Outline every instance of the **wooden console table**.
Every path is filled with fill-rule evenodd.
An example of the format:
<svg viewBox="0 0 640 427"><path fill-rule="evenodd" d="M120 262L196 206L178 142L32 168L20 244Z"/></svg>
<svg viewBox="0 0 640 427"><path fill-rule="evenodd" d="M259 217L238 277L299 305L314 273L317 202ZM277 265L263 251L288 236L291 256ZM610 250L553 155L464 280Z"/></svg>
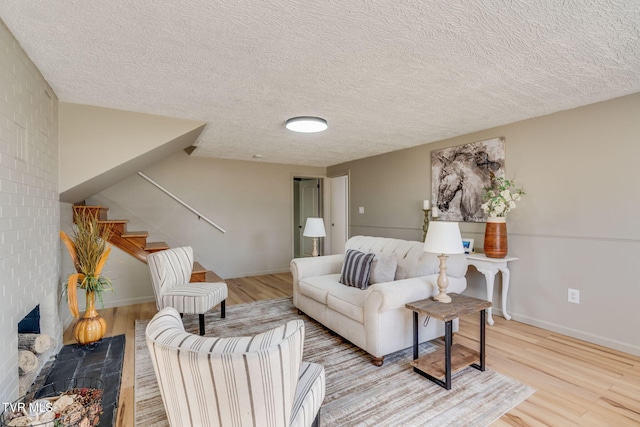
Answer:
<svg viewBox="0 0 640 427"><path fill-rule="evenodd" d="M442 303L429 298L404 305L413 312L413 359L411 363L415 372L425 377L448 390L451 390L451 374L469 366L485 372L485 310L491 307L491 302L453 293L448 295L452 298L452 303ZM419 328L418 321L419 315L425 315L445 322L445 344L444 348L418 358L418 342ZM460 344L452 344L452 321L461 316L478 312L480 312L480 347L478 352Z"/></svg>
<svg viewBox="0 0 640 427"><path fill-rule="evenodd" d="M502 308L503 315L506 320L510 320L511 316L507 312L506 308L510 279L510 271L507 264L512 261L516 261L520 258L515 257L495 258L489 258L483 253L474 253L466 255L468 263L476 268L479 272L485 276L487 297L487 301L492 301L496 273L502 272L502 288L501 292ZM493 326L494 322L492 315L492 308L488 308L488 313L487 322Z"/></svg>

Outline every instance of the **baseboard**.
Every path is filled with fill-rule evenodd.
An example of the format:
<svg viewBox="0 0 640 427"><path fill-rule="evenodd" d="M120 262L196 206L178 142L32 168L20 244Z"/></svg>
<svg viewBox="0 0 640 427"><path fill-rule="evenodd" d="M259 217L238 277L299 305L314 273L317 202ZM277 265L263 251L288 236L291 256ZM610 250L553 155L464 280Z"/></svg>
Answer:
<svg viewBox="0 0 640 427"><path fill-rule="evenodd" d="M289 268L285 269L279 269L263 271L247 272L238 273L230 276L225 277L225 279L230 279L246 277L263 275L274 274L286 273L291 272Z"/></svg>
<svg viewBox="0 0 640 427"><path fill-rule="evenodd" d="M616 350L631 354L636 356L640 356L640 346L637 346L615 340L566 327L527 316L509 312L513 320L530 325L578 339L591 343L604 346ZM494 313L502 315L502 311L493 309Z"/></svg>
<svg viewBox="0 0 640 427"><path fill-rule="evenodd" d="M126 306L130 305L141 304L151 302L155 302L155 296L146 296L142 297L114 300L105 301L104 308L109 308ZM97 308L102 308L98 302L97 304Z"/></svg>
<svg viewBox="0 0 640 427"><path fill-rule="evenodd" d="M98 301L96 301L96 309L100 310L104 308L110 308L126 306L130 305L141 304L151 302L155 302L154 296L143 296L145 297L140 297L125 299L118 299L116 300L112 299L105 301L103 305ZM69 324L73 321L73 317L69 313L67 317L63 319L65 326L68 326L67 322L68 320ZM81 315L83 314L85 309L84 305L78 307Z"/></svg>

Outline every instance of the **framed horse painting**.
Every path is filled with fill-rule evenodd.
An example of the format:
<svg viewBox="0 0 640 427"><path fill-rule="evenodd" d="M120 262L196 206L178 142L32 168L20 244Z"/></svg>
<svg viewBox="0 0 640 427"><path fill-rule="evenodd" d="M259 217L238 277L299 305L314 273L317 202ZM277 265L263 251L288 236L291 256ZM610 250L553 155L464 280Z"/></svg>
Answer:
<svg viewBox="0 0 640 427"><path fill-rule="evenodd" d="M486 216L481 208L483 189L491 186L491 180L492 176L505 177L505 137L500 137L438 150L431 151L432 189L432 200L439 212L439 219L447 221L482 222L486 221Z"/></svg>

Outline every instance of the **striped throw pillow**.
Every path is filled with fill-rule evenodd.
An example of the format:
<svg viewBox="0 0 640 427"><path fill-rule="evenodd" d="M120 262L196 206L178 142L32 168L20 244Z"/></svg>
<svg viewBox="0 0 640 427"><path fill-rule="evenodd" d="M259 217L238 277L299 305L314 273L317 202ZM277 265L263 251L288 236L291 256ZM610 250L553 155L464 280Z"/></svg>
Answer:
<svg viewBox="0 0 640 427"><path fill-rule="evenodd" d="M371 270L371 266L375 256L375 254L371 253L366 254L356 250L349 249L346 252L345 258L340 277L340 283L350 286L359 288L364 290L368 287Z"/></svg>

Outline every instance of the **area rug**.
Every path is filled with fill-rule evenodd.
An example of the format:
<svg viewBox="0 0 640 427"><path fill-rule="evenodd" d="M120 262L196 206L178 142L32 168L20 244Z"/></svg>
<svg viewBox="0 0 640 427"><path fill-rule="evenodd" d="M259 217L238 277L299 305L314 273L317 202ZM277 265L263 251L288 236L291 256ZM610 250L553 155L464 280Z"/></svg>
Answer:
<svg viewBox="0 0 640 427"><path fill-rule="evenodd" d="M371 362L371 356L305 315L298 315L290 297L227 307L227 319L220 319L218 313L206 316L206 336L246 336L261 332L293 319L304 319L305 326L304 360L319 363L325 367L326 393L322 408L321 425L329 426L487 426L534 393L533 389L490 369L482 372L470 367L454 374L452 389L448 391L415 373L409 363L412 358L412 348L386 356L383 367L375 367ZM147 427L168 425L144 336L147 321L137 320L136 326L135 383L135 423ZM184 323L189 332L198 333L198 316L185 316ZM437 350L436 344L425 343L420 346L420 355Z"/></svg>

